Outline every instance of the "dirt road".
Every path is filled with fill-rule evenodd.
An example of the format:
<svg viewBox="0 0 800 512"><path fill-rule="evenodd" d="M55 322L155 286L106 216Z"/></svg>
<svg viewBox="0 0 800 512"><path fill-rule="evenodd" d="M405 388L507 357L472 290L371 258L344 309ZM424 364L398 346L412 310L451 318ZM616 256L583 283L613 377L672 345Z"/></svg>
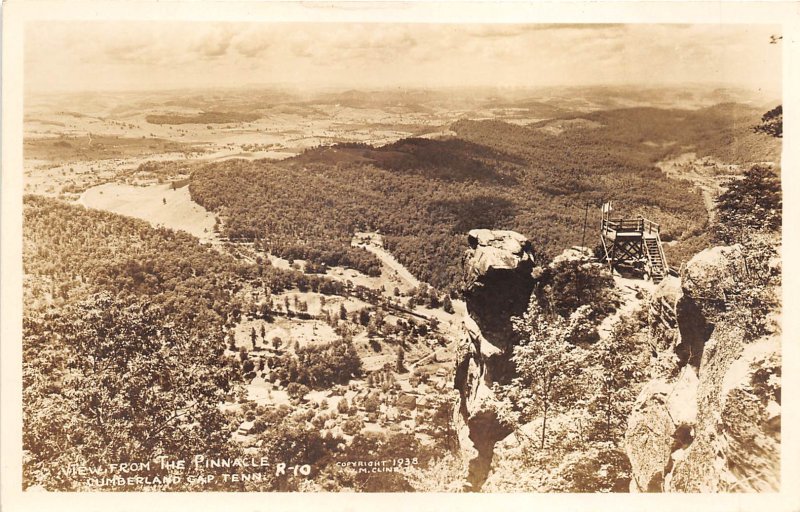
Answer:
<svg viewBox="0 0 800 512"><path fill-rule="evenodd" d="M420 286L420 281L415 277L400 263L395 259L393 255L384 249L373 244L365 243L359 243L354 241L352 246L363 248L374 254L379 260L393 271L397 277L413 288Z"/></svg>
<svg viewBox="0 0 800 512"><path fill-rule="evenodd" d="M660 162L656 164L668 177L690 181L701 190L705 206L708 212L709 220L713 223L716 219L715 200L724 189L721 184L737 174L727 173L721 173L723 169L729 171L734 170L737 166L724 166L708 159L698 159L694 153L686 153L673 159Z"/></svg>

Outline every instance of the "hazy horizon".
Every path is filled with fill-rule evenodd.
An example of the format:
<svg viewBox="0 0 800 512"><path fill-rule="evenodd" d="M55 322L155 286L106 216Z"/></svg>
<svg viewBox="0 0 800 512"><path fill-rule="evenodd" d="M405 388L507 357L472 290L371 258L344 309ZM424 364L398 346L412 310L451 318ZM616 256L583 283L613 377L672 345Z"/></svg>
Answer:
<svg viewBox="0 0 800 512"><path fill-rule="evenodd" d="M137 89L128 88L110 89L40 90L27 90L24 94L39 97L97 94L120 95L132 94L141 95L154 94L170 94L178 92L203 93L213 93L230 91L243 92L256 91L282 93L300 97L304 96L313 97L326 94L341 94L351 92L367 93L388 92L403 92L410 93L417 92L442 93L457 91L464 93L473 92L507 94L521 94L547 92L557 90L567 92L584 89L608 89L615 90L636 89L657 91L661 90L668 91L680 89L690 89L708 91L720 90L753 93L758 95L759 91L732 83L704 83L688 82L663 85L631 82L605 83L590 83L575 85L567 83L544 86L502 86L480 85L405 86L377 85L369 87L360 87L356 85L300 86L298 84L273 82L275 83L250 83L238 85L217 85L158 87ZM780 96L781 90L761 92L766 97L772 94L776 99Z"/></svg>
<svg viewBox="0 0 800 512"><path fill-rule="evenodd" d="M467 89L528 90L555 87L624 87L665 88L681 86L739 88L779 98L781 91L781 44L770 44L770 36L780 34L780 26L754 25L547 25L485 24L481 25L269 23L145 22L46 22L26 27L25 81L28 94L92 92L114 93L189 90L272 88L312 93L343 91Z"/></svg>

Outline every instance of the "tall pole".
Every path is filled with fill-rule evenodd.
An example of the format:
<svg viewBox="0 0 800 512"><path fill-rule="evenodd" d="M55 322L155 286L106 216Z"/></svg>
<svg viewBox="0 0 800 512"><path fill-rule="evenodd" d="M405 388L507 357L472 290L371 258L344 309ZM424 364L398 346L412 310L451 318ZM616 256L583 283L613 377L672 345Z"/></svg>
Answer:
<svg viewBox="0 0 800 512"><path fill-rule="evenodd" d="M588 217L589 203L586 204L584 223L581 247L585 247L585 238L587 223Z"/></svg>

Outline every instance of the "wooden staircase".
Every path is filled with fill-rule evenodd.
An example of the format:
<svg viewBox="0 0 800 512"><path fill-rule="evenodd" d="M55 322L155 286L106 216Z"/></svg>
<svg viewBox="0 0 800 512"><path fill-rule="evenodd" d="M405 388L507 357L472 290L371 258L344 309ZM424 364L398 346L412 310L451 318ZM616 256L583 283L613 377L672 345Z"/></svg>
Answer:
<svg viewBox="0 0 800 512"><path fill-rule="evenodd" d="M668 274L677 275L677 271L668 266L660 237L660 225L640 216L633 218L611 217L611 202L603 203L600 229L601 233L601 241L606 261L612 270L618 264L630 265L640 269L644 269L654 283L660 283Z"/></svg>
<svg viewBox="0 0 800 512"><path fill-rule="evenodd" d="M643 240L645 254L647 262L648 270L651 280L655 283L661 282L666 276L669 271L660 238L656 232L655 236L645 236Z"/></svg>

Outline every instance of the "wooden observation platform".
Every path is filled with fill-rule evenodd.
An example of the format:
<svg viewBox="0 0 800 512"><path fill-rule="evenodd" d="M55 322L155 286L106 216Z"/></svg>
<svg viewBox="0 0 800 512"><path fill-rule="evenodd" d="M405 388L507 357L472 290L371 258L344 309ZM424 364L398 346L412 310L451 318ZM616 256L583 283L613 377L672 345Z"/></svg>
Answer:
<svg viewBox="0 0 800 512"><path fill-rule="evenodd" d="M642 268L654 283L659 283L671 271L667 263L659 233L660 225L640 216L633 218L611 218L611 202L604 204L602 208L601 233L601 240L606 262L613 268L619 264L626 264L638 268Z"/></svg>

